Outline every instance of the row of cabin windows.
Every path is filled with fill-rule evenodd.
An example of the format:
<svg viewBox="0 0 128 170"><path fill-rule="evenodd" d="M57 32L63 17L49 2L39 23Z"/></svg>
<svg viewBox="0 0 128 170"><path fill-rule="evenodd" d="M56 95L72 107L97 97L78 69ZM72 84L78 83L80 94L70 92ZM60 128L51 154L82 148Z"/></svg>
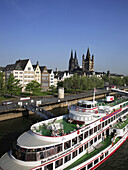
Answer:
<svg viewBox="0 0 128 170"><path fill-rule="evenodd" d="M99 157L89 164L87 165L87 169L91 169L93 166L94 165L95 165L105 158L106 157L108 156L108 152L108 151L104 153L106 154L103 154ZM86 170L86 166L83 168L79 170Z"/></svg>
<svg viewBox="0 0 128 170"><path fill-rule="evenodd" d="M71 156L72 154L72 159L76 157L78 154L79 153L80 154L81 153L89 147L87 146L91 146L93 143L94 142L98 141L97 140L97 136L96 139L95 137L93 141L93 139L87 143L82 146L71 154L68 155L63 158L60 159L55 162L55 168L57 168L61 166L62 164L63 166L63 160L64 158L64 163L66 163L71 160ZM53 168L53 164L54 163L50 164L44 167L44 170L52 170ZM101 137L101 133L98 137L99 140ZM103 159L103 155L102 158L100 159Z"/></svg>
<svg viewBox="0 0 128 170"><path fill-rule="evenodd" d="M96 126L88 131L87 131L84 133L78 136L78 138L76 137L72 139L72 146L73 146L79 142L80 142L84 139L96 132L108 124L113 121L117 118L121 116L123 114L128 111L128 108L123 111L119 113L115 116L112 117L105 121L101 124L100 124L97 126ZM71 147L71 141L67 141L66 143L65 141L64 149L69 149L67 148ZM99 139L99 136L98 137Z"/></svg>

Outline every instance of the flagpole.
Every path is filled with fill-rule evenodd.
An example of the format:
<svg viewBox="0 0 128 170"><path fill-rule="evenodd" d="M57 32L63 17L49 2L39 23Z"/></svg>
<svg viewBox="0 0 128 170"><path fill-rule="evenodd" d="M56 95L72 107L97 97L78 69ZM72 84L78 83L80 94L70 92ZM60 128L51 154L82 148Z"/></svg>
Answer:
<svg viewBox="0 0 128 170"><path fill-rule="evenodd" d="M93 104L95 100L95 87L94 89L93 100Z"/></svg>

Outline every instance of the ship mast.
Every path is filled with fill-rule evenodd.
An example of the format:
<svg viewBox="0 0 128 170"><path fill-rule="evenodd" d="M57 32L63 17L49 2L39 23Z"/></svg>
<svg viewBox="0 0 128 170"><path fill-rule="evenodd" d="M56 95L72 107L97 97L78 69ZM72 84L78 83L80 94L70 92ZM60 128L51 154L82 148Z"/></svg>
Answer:
<svg viewBox="0 0 128 170"><path fill-rule="evenodd" d="M95 95L96 89L94 87L93 99L93 104L95 101Z"/></svg>

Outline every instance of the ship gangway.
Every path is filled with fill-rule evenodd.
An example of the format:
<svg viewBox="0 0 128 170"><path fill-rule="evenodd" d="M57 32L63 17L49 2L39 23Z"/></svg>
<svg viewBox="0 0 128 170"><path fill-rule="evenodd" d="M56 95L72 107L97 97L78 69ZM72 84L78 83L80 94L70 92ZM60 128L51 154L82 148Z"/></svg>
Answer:
<svg viewBox="0 0 128 170"><path fill-rule="evenodd" d="M121 94L128 96L128 92L126 91L114 88L111 88L111 91L120 93Z"/></svg>
<svg viewBox="0 0 128 170"><path fill-rule="evenodd" d="M39 107L32 104L28 105L24 105L24 108L28 110L33 112L41 117L46 120L47 119L56 117L54 114Z"/></svg>

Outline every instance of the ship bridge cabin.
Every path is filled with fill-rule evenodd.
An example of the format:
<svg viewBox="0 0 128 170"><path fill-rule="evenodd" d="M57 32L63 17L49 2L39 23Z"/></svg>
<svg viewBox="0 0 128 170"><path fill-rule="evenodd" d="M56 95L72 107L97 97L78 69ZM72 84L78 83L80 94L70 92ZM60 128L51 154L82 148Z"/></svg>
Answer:
<svg viewBox="0 0 128 170"><path fill-rule="evenodd" d="M83 108L87 110L85 111L90 111L96 109L97 107L97 102L95 101L88 101L82 100L84 101L78 101L77 105L78 107L82 107Z"/></svg>
<svg viewBox="0 0 128 170"><path fill-rule="evenodd" d="M94 114L96 119L96 115L98 119L99 116L95 114L99 113L98 112L97 102L95 101L88 101L82 100L84 101L78 101L77 106L69 106L69 119L73 119L71 120L75 123L81 124L92 123L90 122L94 121Z"/></svg>

